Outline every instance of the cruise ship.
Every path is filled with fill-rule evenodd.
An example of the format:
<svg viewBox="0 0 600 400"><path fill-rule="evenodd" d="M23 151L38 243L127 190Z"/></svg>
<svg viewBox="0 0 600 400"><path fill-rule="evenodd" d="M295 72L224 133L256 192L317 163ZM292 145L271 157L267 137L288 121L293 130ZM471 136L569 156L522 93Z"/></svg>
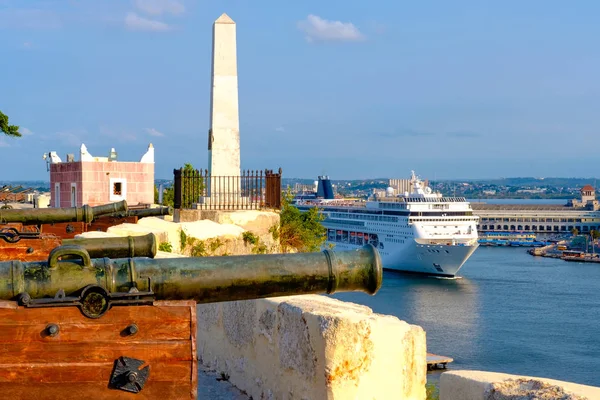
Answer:
<svg viewBox="0 0 600 400"><path fill-rule="evenodd" d="M448 277L455 277L459 270L478 247L477 223L479 218L474 215L470 204L464 197L446 197L439 193L435 193L417 177L413 170L410 181L412 191L399 195L393 195L391 191L386 191L386 196L373 198L366 201L350 201L342 199L335 199L326 194L334 192L326 187L332 185L328 179L319 179L319 189L315 199L299 198L296 205L302 212L316 206L324 216L323 224L327 229L327 244L333 245L335 249L344 250L356 249L366 244L371 244L378 248L385 269Z"/></svg>

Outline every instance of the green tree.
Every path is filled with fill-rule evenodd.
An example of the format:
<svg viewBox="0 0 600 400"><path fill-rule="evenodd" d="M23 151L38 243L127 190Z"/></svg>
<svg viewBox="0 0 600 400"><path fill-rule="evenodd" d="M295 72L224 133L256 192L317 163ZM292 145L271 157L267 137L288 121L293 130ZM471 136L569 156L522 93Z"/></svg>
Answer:
<svg viewBox="0 0 600 400"><path fill-rule="evenodd" d="M308 211L302 212L291 204L293 196L289 190L282 197L282 209L280 215L280 227L272 232L274 237L278 236L283 251L287 252L291 250L295 250L299 252L315 252L320 250L326 239L326 230L321 223L324 218L317 208L312 208Z"/></svg>
<svg viewBox="0 0 600 400"><path fill-rule="evenodd" d="M175 187L171 186L163 189L163 205L173 207L174 205L174 188ZM194 192L199 194L203 193L205 186L202 178L194 181L194 184L198 186L195 188ZM189 176L196 170L191 163L185 163L183 169L183 174ZM159 198L158 193L158 188L155 184L154 197L154 202L157 203Z"/></svg>
<svg viewBox="0 0 600 400"><path fill-rule="evenodd" d="M203 180L201 171L196 172L196 170L191 163L185 163L183 168L182 181L182 191L184 195L183 203L188 205L198 202L198 198L204 195L205 184ZM184 186L189 183L192 186L187 188ZM183 177L187 177L187 179L183 179ZM186 192L188 197L186 200ZM182 207L186 207L185 205Z"/></svg>
<svg viewBox="0 0 600 400"><path fill-rule="evenodd" d="M8 136L16 137L20 137L22 136L20 132L19 131L19 126L13 125L9 125L8 120L8 116L7 116L3 113L0 110L0 132L1 132Z"/></svg>
<svg viewBox="0 0 600 400"><path fill-rule="evenodd" d="M167 206L173 207L174 205L174 190L173 186L169 186L171 187L163 188L163 201L162 205ZM159 204L159 189L157 185L155 185L154 192L154 200L155 204Z"/></svg>

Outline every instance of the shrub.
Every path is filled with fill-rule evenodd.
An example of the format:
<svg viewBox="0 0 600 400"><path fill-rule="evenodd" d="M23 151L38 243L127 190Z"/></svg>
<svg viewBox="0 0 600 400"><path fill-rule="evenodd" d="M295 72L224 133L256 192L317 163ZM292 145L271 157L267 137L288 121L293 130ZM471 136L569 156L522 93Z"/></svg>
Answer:
<svg viewBox="0 0 600 400"><path fill-rule="evenodd" d="M259 238L253 233L249 231L245 231L244 233L243 231L242 237L245 245L255 245L259 242Z"/></svg>
<svg viewBox="0 0 600 400"><path fill-rule="evenodd" d="M274 238L278 236L280 240L281 247L284 252L294 249L299 252L315 252L320 250L326 239L326 230L321 223L325 217L319 212L317 207L312 208L308 211L302 212L291 204L292 198L291 192L289 191L282 196L282 208L280 216L280 225L279 229L273 228L272 234Z"/></svg>
<svg viewBox="0 0 600 400"><path fill-rule="evenodd" d="M161 251L168 252L172 252L172 246L170 242L163 242L159 244L158 250Z"/></svg>

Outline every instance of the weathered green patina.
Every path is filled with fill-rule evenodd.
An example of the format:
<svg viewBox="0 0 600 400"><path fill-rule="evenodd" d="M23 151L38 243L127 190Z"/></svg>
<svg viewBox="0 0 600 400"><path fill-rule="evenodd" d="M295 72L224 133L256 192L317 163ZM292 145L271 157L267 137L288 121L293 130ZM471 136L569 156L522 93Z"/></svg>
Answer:
<svg viewBox="0 0 600 400"><path fill-rule="evenodd" d="M83 207L63 208L48 208L42 209L38 208L30 209L0 209L0 224L5 223L21 223L24 225L34 225L64 222L82 222L91 223L95 217L127 211L127 204L125 200L124 201L91 207L85 204Z"/></svg>
<svg viewBox="0 0 600 400"><path fill-rule="evenodd" d="M139 209L131 209L126 211L113 213L111 216L120 218L127 217L133 217L135 216L139 218L155 216L159 216L172 215L173 213L173 207L162 206L160 207L147 208Z"/></svg>
<svg viewBox="0 0 600 400"><path fill-rule="evenodd" d="M77 245L83 247L88 253L91 258L98 258L105 257L112 258L135 257L148 257L152 258L156 255L157 247L156 240L154 234L150 233L145 235L121 237L93 238L63 239L62 245Z"/></svg>
<svg viewBox="0 0 600 400"><path fill-rule="evenodd" d="M199 303L205 303L313 293L332 293L340 291L360 291L375 294L382 284L382 269L379 254L373 246L369 245L357 250L336 252L328 250L318 253L278 254L217 257L158 259L143 258L93 259L82 246L67 245L54 249L46 262L27 262L13 261L0 263L0 299L13 299L25 292L33 299L52 297L61 289L67 294L76 292L89 285L97 285L111 293L126 292L135 287L141 291L153 290L156 300L175 300L192 299Z"/></svg>

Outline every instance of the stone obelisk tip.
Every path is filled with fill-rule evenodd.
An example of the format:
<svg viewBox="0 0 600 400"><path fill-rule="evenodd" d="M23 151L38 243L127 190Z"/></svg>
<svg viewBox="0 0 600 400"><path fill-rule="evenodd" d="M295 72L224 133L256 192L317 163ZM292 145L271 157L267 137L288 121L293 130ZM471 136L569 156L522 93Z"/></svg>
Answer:
<svg viewBox="0 0 600 400"><path fill-rule="evenodd" d="M223 13L215 22L215 24L235 24L235 22L225 13Z"/></svg>

